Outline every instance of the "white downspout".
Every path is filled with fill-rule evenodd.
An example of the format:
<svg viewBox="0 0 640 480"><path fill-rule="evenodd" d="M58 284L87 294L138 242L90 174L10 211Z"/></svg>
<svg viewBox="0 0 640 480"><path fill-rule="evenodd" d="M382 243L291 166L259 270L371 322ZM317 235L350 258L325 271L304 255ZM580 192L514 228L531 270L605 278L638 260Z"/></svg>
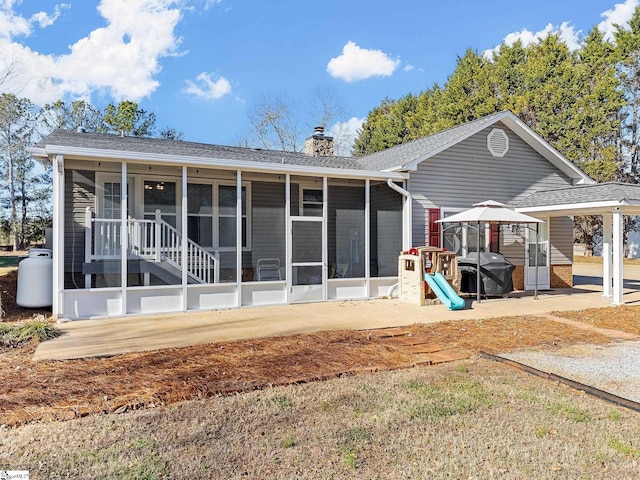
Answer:
<svg viewBox="0 0 640 480"><path fill-rule="evenodd" d="M402 239L403 250L405 251L411 248L412 240L412 198L410 192L394 183L392 179L387 179L387 185L393 190L404 196L403 209L403 241ZM399 287L397 283L390 287L388 292L388 296L391 297L394 291Z"/></svg>
<svg viewBox="0 0 640 480"><path fill-rule="evenodd" d="M407 250L411 248L412 240L412 198L410 192L394 183L392 179L387 179L387 184L390 188L404 196L403 213L403 250Z"/></svg>

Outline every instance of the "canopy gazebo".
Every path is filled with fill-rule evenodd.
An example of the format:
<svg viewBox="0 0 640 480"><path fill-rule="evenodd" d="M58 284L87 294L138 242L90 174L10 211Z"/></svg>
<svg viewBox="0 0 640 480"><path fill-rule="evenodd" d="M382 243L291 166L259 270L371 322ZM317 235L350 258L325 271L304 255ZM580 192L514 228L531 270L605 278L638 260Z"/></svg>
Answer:
<svg viewBox="0 0 640 480"><path fill-rule="evenodd" d="M481 224L494 224L501 225L524 224L536 224L536 234L538 231L538 225L544 221L516 211L503 203L491 200L473 204L473 208L464 211L439 220L438 223L450 223L475 224L479 234ZM480 254L480 236L478 233L477 238L477 266L476 283L477 301L481 302L481 290L480 285L481 281L480 268L481 259ZM538 248L535 249L535 285L534 296L537 297L538 281ZM538 241L538 235L536 235L536 241Z"/></svg>

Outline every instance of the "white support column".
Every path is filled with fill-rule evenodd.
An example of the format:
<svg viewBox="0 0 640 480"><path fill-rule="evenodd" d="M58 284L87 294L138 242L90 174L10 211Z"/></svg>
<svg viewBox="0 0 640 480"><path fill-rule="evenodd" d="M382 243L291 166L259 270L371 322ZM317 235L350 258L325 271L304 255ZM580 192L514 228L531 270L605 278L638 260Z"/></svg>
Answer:
<svg viewBox="0 0 640 480"><path fill-rule="evenodd" d="M86 207L85 212L85 224L84 228L85 240L85 256L84 260L86 264L92 263L92 242L94 235L93 227L92 222L92 216L91 207ZM85 289L90 289L92 276L91 274L85 274Z"/></svg>
<svg viewBox="0 0 640 480"><path fill-rule="evenodd" d="M127 293L128 241L128 224L127 226L128 204L127 163L123 161L121 168L121 197L120 201L121 209L121 235L120 233L121 244L120 248L121 254L121 288L122 308L121 312L123 316L127 314Z"/></svg>
<svg viewBox="0 0 640 480"><path fill-rule="evenodd" d="M612 231L613 215L609 213L605 213L603 216L603 234L602 257L603 296L608 297L612 297Z"/></svg>
<svg viewBox="0 0 640 480"><path fill-rule="evenodd" d="M52 266L53 270L52 287L52 316L54 320L58 319L64 303L63 293L64 287L64 226L65 222L64 215L65 210L64 205L65 178L64 169L64 159L62 155L57 155L53 163L53 246L53 251Z"/></svg>
<svg viewBox="0 0 640 480"><path fill-rule="evenodd" d="M187 210L188 206L187 201L187 166L182 166L182 189L181 222L181 236L182 240L181 244L182 270L182 310L187 312L187 296L188 274L187 276L189 259L188 256L188 234L187 225L188 219Z"/></svg>
<svg viewBox="0 0 640 480"><path fill-rule="evenodd" d="M323 247L322 256L322 283L323 299L325 302L328 298L327 286L328 272L328 201L328 177L323 177L323 210L322 233L322 243Z"/></svg>
<svg viewBox="0 0 640 480"><path fill-rule="evenodd" d="M365 260L365 293L367 298L371 298L370 279L370 260L371 256L370 245L370 194L370 179L365 179L365 190L364 231L365 253L364 262Z"/></svg>
<svg viewBox="0 0 640 480"><path fill-rule="evenodd" d="M236 195L237 193L236 202L236 265L237 287L237 305L239 308L242 304L242 298L241 294L242 286L242 254L243 252L242 247L243 243L242 238L242 177L241 170L237 170L236 187Z"/></svg>
<svg viewBox="0 0 640 480"><path fill-rule="evenodd" d="M286 304L290 303L292 280L292 257L291 234L291 205L290 184L291 186L290 178L290 174L286 174L285 179L285 260L286 294Z"/></svg>
<svg viewBox="0 0 640 480"><path fill-rule="evenodd" d="M623 303L623 257L624 252L623 229L623 215L617 207L613 212L612 230L613 232L613 281L612 304L618 305Z"/></svg>

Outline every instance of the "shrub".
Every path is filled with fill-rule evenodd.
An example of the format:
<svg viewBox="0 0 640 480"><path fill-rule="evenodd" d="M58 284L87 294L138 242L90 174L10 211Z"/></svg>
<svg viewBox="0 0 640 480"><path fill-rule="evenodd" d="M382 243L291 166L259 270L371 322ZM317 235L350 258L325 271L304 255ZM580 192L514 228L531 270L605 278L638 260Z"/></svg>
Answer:
<svg viewBox="0 0 640 480"><path fill-rule="evenodd" d="M0 323L0 343L5 345L14 346L29 342L35 339L40 342L55 338L61 334L55 325L48 321L42 315L38 315L31 319L22 323L13 324L9 323Z"/></svg>

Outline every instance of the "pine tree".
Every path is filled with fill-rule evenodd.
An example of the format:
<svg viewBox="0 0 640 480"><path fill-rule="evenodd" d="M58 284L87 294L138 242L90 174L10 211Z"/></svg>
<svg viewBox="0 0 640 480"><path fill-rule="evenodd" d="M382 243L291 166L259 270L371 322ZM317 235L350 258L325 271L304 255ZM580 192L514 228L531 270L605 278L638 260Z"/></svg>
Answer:
<svg viewBox="0 0 640 480"><path fill-rule="evenodd" d="M614 34L616 50L618 56L617 71L619 83L626 105L620 110L620 139L619 150L632 181L637 183L640 179L640 6L636 8L630 20L628 29L619 26Z"/></svg>

